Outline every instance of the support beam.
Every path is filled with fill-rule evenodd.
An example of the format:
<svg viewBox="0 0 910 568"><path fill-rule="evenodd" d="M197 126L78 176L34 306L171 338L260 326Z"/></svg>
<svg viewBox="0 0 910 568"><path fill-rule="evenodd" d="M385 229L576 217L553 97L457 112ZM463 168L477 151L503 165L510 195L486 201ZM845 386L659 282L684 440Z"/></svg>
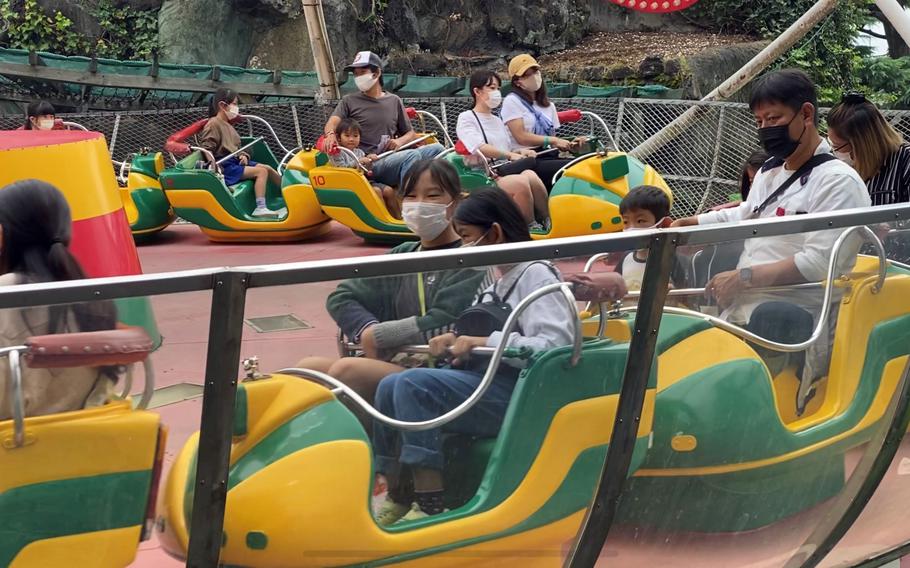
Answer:
<svg viewBox="0 0 910 568"><path fill-rule="evenodd" d="M302 0L305 18L319 83L319 97L326 101L340 99L340 92L335 71L334 61L329 44L322 4L321 0Z"/></svg>
<svg viewBox="0 0 910 568"><path fill-rule="evenodd" d="M885 17L895 29L907 45L910 46L910 14L895 0L875 0L876 5Z"/></svg>
<svg viewBox="0 0 910 568"><path fill-rule="evenodd" d="M88 70L74 70L57 68L40 64L34 65L7 63L0 62L0 75L12 78L25 78L43 81L71 83L96 87L106 87L130 89L142 89L193 92L210 92L220 87L229 88L242 95L312 98L317 93L310 87L272 83L222 82L216 80L204 79L173 78L148 75L125 75L98 73L92 73ZM220 76L220 69L216 74Z"/></svg>

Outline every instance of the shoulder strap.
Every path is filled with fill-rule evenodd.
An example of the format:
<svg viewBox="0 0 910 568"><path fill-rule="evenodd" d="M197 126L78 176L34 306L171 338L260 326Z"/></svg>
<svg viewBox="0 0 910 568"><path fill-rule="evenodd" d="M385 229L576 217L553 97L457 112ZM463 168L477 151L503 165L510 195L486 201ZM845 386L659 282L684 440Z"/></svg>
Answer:
<svg viewBox="0 0 910 568"><path fill-rule="evenodd" d="M484 142L485 144L489 144L485 131L479 118L475 111L472 108L471 111L475 118L483 136Z"/></svg>
<svg viewBox="0 0 910 568"><path fill-rule="evenodd" d="M559 279L559 275L555 268L549 262L543 261L533 261L528 264L515 279L505 294L502 298L502 302L506 302L516 287L518 283L530 267L536 264L542 264L550 270L557 279Z"/></svg>
<svg viewBox="0 0 910 568"><path fill-rule="evenodd" d="M774 202L797 180L803 177L809 173L816 167L822 164L836 159L832 154L824 154L815 155L811 158L799 168L782 184L758 206L753 209L750 218L757 218L768 206Z"/></svg>

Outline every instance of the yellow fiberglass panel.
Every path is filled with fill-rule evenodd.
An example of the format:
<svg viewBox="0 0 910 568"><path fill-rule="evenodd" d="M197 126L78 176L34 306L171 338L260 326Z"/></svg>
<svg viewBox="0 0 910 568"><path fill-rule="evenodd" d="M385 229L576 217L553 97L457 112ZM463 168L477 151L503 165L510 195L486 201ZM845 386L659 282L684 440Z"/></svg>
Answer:
<svg viewBox="0 0 910 568"><path fill-rule="evenodd" d="M669 196L672 206L673 200L673 196L672 191L666 182L652 166L646 166L644 172L644 177L643 184L657 187L663 190Z"/></svg>
<svg viewBox="0 0 910 568"><path fill-rule="evenodd" d="M629 190L628 179L627 175L608 181L603 180L602 164L604 161L614 157L624 155L620 153L613 152L604 157L594 157L582 161L574 165L569 169L565 171L564 175L582 180L588 182L594 186L617 195L620 200L627 194Z"/></svg>
<svg viewBox="0 0 910 568"><path fill-rule="evenodd" d="M122 186L118 190L124 210L126 214L128 223L132 226L139 220L139 211L132 198L131 190Z"/></svg>
<svg viewBox="0 0 910 568"><path fill-rule="evenodd" d="M186 495L187 481L190 474L196 474L190 469L195 466L199 437L199 432L191 435L175 459L167 476L163 479L159 494L156 510L157 518L155 533L159 542L164 550L173 555L180 557L185 556L188 548L188 529L184 515L184 500Z"/></svg>
<svg viewBox="0 0 910 568"><path fill-rule="evenodd" d="M274 430L307 409L334 399L332 393L326 388L310 381L285 375L274 375L270 379L242 382L246 395L248 433L241 438L236 438L231 451L231 463L234 463Z"/></svg>
<svg viewBox="0 0 910 568"><path fill-rule="evenodd" d="M219 223L234 230L252 232L268 232L291 231L312 227L328 220L318 207L314 207L304 191L293 191L285 193L284 197L288 212L288 217L280 221L251 221L239 219L229 214L218 202L214 195L205 190L183 190L166 192L171 205L175 208L198 209L206 211Z"/></svg>
<svg viewBox="0 0 910 568"><path fill-rule="evenodd" d="M142 526L137 526L78 534L35 541L27 545L10 564L10 568L47 568L52 567L107 568L128 566L135 558Z"/></svg>
<svg viewBox="0 0 910 568"><path fill-rule="evenodd" d="M311 170L316 167L316 157L319 151L313 150L305 150L299 152L288 161L286 168L292 170L301 172L306 174Z"/></svg>
<svg viewBox="0 0 910 568"><path fill-rule="evenodd" d="M531 516L555 493L579 455L586 449L608 443L612 428L589 428L594 421L611 425L618 399L617 394L574 402L562 408L556 415L538 454L525 478L507 499L494 508L475 515L401 532L390 533L377 526L370 513L368 503L372 477L370 448L364 442L352 440L335 441L312 446L283 458L234 487L230 493L225 523L227 542L222 558L225 563L255 566L321 566L359 563L412 551L451 544L510 529ZM639 435L646 435L652 427L655 392L648 390ZM264 534L268 544L264 550L251 550L246 544L246 535L251 529ZM551 539L570 539L578 526L573 523Z"/></svg>
<svg viewBox="0 0 910 568"><path fill-rule="evenodd" d="M352 168L341 168L326 166L317 168L310 172L310 180L315 190L346 190L352 192L369 213L380 222L401 225L401 220L396 219L390 215L383 201L361 172Z"/></svg>
<svg viewBox="0 0 910 568"><path fill-rule="evenodd" d="M0 488L0 492L16 487L49 481L121 472L152 469L157 443L159 415L149 412L132 410L130 402L122 401L96 408L25 419L26 437L32 442L17 448L6 442L13 437L13 421L0 422Z"/></svg>
<svg viewBox="0 0 910 568"><path fill-rule="evenodd" d="M618 207L610 202L582 195L572 194L561 194L550 198L549 203L552 227L549 233L545 235L532 235L536 238L554 238L611 232L621 230L622 226L621 219L618 224L613 222L619 219Z"/></svg>
<svg viewBox="0 0 910 568"><path fill-rule="evenodd" d="M325 206L324 210L331 218L351 229L358 232L370 234L396 236L405 239L412 234L409 232L404 232L380 231L368 225L352 210L346 207ZM404 223L398 222L403 228Z"/></svg>

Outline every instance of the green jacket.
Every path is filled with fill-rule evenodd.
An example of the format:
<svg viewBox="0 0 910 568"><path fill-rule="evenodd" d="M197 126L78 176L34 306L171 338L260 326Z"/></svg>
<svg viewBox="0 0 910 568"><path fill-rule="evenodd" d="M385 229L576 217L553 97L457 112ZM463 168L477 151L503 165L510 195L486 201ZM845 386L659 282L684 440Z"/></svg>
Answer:
<svg viewBox="0 0 910 568"><path fill-rule="evenodd" d="M473 301L485 283L487 271L480 269L460 269L437 272L420 273L424 283L426 312L421 316L417 296L417 274L387 277L354 279L343 281L327 300L327 310L347 338L359 342L359 334L368 324L375 323L374 334L378 348L388 349L411 343L425 343L432 337L450 330L455 320ZM419 242L406 242L391 249L390 254L413 252L418 249ZM400 313L402 303L414 305L412 313Z"/></svg>

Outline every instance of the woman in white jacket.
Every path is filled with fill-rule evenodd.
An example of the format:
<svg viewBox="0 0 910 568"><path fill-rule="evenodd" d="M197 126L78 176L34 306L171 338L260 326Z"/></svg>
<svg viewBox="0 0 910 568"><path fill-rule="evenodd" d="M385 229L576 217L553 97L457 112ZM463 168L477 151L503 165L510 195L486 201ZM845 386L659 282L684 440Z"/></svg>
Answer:
<svg viewBox="0 0 910 568"><path fill-rule="evenodd" d="M505 341L510 348L526 347L537 352L571 344L576 314L558 294L547 294L519 316L519 330L505 338L500 330L483 337L448 333L431 339L430 345L431 355L440 359L451 358L450 365L443 368L412 369L385 377L378 388L374 404L380 412L404 421L422 421L439 416L458 406L472 394L480 383L489 359L471 356L471 349L480 346L495 347ZM373 444L376 455L377 472L386 476L389 483L389 496L376 516L379 524L388 525L402 519L410 520L443 512L443 470L442 433L455 432L485 437L496 436L500 428L523 361L505 359L497 375L479 402L463 415L439 429L416 432L399 431L376 421L373 432ZM512 201L501 191L490 189L474 193L459 206L454 217L456 227L467 246L529 241L530 236L518 210ZM492 291L514 309L524 298L541 287L561 281L561 275L551 263L539 261L496 267L497 277L480 298ZM403 465L413 473L413 493L406 490L400 474Z"/></svg>

